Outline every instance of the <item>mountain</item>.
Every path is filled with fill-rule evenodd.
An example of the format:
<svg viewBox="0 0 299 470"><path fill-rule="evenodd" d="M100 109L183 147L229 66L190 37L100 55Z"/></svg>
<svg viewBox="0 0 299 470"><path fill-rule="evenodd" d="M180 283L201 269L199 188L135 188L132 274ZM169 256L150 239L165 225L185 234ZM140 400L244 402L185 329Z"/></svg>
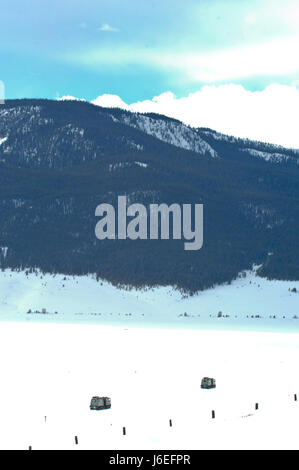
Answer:
<svg viewBox="0 0 299 470"><path fill-rule="evenodd" d="M40 100L11 100L0 106L0 261L2 268L27 269L38 268L45 272L71 274L96 273L98 277L120 285L136 286L153 285L173 285L191 293L220 283L229 282L242 270L251 269L253 264L261 265L258 274L273 279L298 280L299 251L298 244L299 152L293 149L227 136L206 128L194 129L174 119L159 115L133 113L119 109L102 108L85 102ZM183 240L97 240L94 231L96 223L95 209L102 201L117 206L117 195L126 195L129 203L138 202L147 206L152 203L202 203L204 207L204 245L199 251L184 251Z"/></svg>

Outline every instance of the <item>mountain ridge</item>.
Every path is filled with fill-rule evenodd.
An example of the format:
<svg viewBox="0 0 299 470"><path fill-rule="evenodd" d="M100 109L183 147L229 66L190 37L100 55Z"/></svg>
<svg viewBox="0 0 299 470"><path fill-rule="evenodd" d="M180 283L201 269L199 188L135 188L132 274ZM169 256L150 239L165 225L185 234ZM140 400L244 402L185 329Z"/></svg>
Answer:
<svg viewBox="0 0 299 470"><path fill-rule="evenodd" d="M275 279L298 280L298 200L299 156L295 150L223 135L205 128L193 129L171 118L152 115L141 115L113 108L103 108L84 102L40 100L14 100L0 106L0 225L0 246L7 248L0 256L0 267L5 268L39 268L44 271L71 274L85 274L91 272L116 284L136 286L151 285L173 285L192 292L234 279L240 271L251 268L253 264L262 264L259 274ZM94 216L95 207L102 202L116 204L117 196L125 193L131 201L148 205L152 203L204 203L204 247L192 255L185 253L179 240L138 240L96 241L94 234L96 220ZM245 150L250 149L263 154L252 155ZM264 153L274 155L273 159L265 157ZM218 155L212 157L209 147ZM276 154L286 156L279 159Z"/></svg>
<svg viewBox="0 0 299 470"><path fill-rule="evenodd" d="M73 107L92 107L98 110L101 114L111 118L120 124L126 124L127 126L134 127L165 142L187 150L193 150L197 153L210 153L212 157L217 157L217 152L209 145L209 140L219 141L223 144L225 142L236 144L241 147L253 147L254 150L268 150L268 153L279 154L279 152L289 158L293 158L299 165L299 149L293 149L273 144L232 136L218 132L212 129L201 127L195 128L177 119L154 113L139 113L121 109L122 108L106 108L84 101L72 101L74 100L59 101L40 99L21 99L17 100L9 100L5 102L6 115L7 109L11 108L15 109L15 105L26 106L26 104L40 106L51 103L55 103L63 106L69 104ZM138 121L138 117L144 119L149 125L149 121L154 121L159 123L166 122L181 128L186 132L187 130L191 134L195 134L200 140L204 142L204 151L197 149L195 145L186 147L178 142L169 141L170 131L166 138L152 131L149 126L143 125ZM175 132L175 128L171 129L173 135ZM3 105L0 109L0 117L2 116L1 111ZM9 138L6 136L2 138Z"/></svg>

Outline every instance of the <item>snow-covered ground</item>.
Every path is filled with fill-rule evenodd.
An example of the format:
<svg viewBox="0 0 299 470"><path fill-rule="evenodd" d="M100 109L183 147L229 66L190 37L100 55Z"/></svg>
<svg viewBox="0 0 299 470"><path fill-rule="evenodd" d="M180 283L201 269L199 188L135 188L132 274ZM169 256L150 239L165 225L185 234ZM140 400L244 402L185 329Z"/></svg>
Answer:
<svg viewBox="0 0 299 470"><path fill-rule="evenodd" d="M36 273L28 274L7 270L0 273L0 321L43 321L111 324L144 325L187 328L204 327L236 329L272 330L299 331L299 281L270 281L256 276L255 271L247 272L245 277L240 277L229 285L221 285L184 299L181 293L170 287L162 287L145 290L127 290L119 289L104 281L97 281L93 275L77 277ZM46 314L33 312L42 312L42 308L46 310ZM298 292L291 292L295 288Z"/></svg>
<svg viewBox="0 0 299 470"><path fill-rule="evenodd" d="M170 287L144 291L123 291L90 276L74 277L19 273L8 271L0 272L0 377L0 449L83 449L295 449L299 449L297 430L299 415L299 401L294 400L295 393L299 397L299 320L292 317L299 314L299 294L288 289L296 288L299 292L299 282L269 281L259 278L252 272L228 285L217 287L185 299ZM92 395L111 396L112 409L103 411L90 411L89 405ZM217 385L215 390L201 390L200 385L203 376L216 377ZM30 311L46 309L47 313L25 313ZM210 416L213 409L216 414L215 420Z"/></svg>
<svg viewBox="0 0 299 470"><path fill-rule="evenodd" d="M298 437L299 401L294 401L294 394L299 392L298 356L299 348L298 334L265 333L142 328L121 328L116 326L24 323L1 323L0 333L1 375L0 402L0 449L69 449L230 449L299 448ZM112 409L103 411L89 411L89 405L92 395L109 396L112 401ZM201 378L207 375L217 378L217 387L213 390L202 390L200 386ZM210 416L213 409L216 414L215 420ZM255 411L255 403L259 403L259 410ZM171 418L173 427L168 426ZM122 434L126 426L126 436ZM78 446L74 443L78 436Z"/></svg>

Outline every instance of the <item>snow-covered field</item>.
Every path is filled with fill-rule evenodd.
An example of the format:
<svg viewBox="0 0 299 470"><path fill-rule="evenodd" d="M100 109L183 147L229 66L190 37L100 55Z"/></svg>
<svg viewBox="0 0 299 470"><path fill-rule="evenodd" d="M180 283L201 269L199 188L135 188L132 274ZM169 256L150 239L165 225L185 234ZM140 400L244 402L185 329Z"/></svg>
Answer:
<svg viewBox="0 0 299 470"><path fill-rule="evenodd" d="M299 283L282 281L269 282L250 273L231 284L208 290L190 298L182 299L179 293L167 288L144 291L123 291L89 277L77 278L36 274L15 273L5 271L0 273L0 377L0 449L88 449L298 449L299 401L294 400L295 393L299 397L299 321L292 317L299 314L299 294L288 289L299 288ZM90 411L89 405L92 395L111 396L112 409L103 411ZM215 390L201 390L200 385L203 376L216 377L217 385ZM48 313L25 313L45 308ZM210 416L213 409L216 414L215 420ZM219 310L224 317L218 318Z"/></svg>
<svg viewBox="0 0 299 470"><path fill-rule="evenodd" d="M35 321L109 324L144 326L143 325L188 328L214 328L238 329L299 331L299 281L270 281L256 276L255 271L246 272L246 277L240 277L229 285L221 285L184 299L181 293L170 287L163 287L145 290L120 290L104 281L97 281L93 275L78 277L36 273L28 274L7 270L0 273L0 321ZM43 314L34 312L42 312L43 308L47 313ZM298 292L291 292L295 288Z"/></svg>
<svg viewBox="0 0 299 470"><path fill-rule="evenodd" d="M294 401L294 394L299 392L298 356L299 350L298 334L265 333L141 328L120 328L116 326L20 323L2 323L0 331L1 375L0 404L0 449L67 449L178 449L299 448L298 436L299 402ZM92 395L109 396L112 400L112 409L103 411L89 411L89 405ZM201 378L207 375L217 378L217 389L203 391L200 387ZM212 409L216 414L216 419L211 418ZM255 403L259 403L259 410L255 411ZM126 436L122 434L126 426ZM78 446L74 443L78 436Z"/></svg>

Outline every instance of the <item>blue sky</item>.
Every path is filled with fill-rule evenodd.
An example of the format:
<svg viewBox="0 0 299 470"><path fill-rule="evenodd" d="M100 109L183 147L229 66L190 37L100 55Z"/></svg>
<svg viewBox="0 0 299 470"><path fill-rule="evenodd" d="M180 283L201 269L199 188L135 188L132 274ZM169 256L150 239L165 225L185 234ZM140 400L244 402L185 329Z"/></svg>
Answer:
<svg viewBox="0 0 299 470"><path fill-rule="evenodd" d="M288 0L121 0L1 0L0 23L0 78L5 84L7 98L37 97L52 98L65 95L71 95L91 100L102 94L116 94L128 103L149 99L167 91L173 92L178 98L199 90L203 85L240 84L250 91L261 90L273 83L295 86L299 83L299 68L296 53L299 42L299 1Z"/></svg>
<svg viewBox="0 0 299 470"><path fill-rule="evenodd" d="M116 106L140 112L156 112L177 118L190 125L208 127L229 134L299 148L299 135L297 129L299 102L299 0L0 0L0 88L4 81L6 98L43 98L56 99L66 97L84 99L101 106Z"/></svg>

